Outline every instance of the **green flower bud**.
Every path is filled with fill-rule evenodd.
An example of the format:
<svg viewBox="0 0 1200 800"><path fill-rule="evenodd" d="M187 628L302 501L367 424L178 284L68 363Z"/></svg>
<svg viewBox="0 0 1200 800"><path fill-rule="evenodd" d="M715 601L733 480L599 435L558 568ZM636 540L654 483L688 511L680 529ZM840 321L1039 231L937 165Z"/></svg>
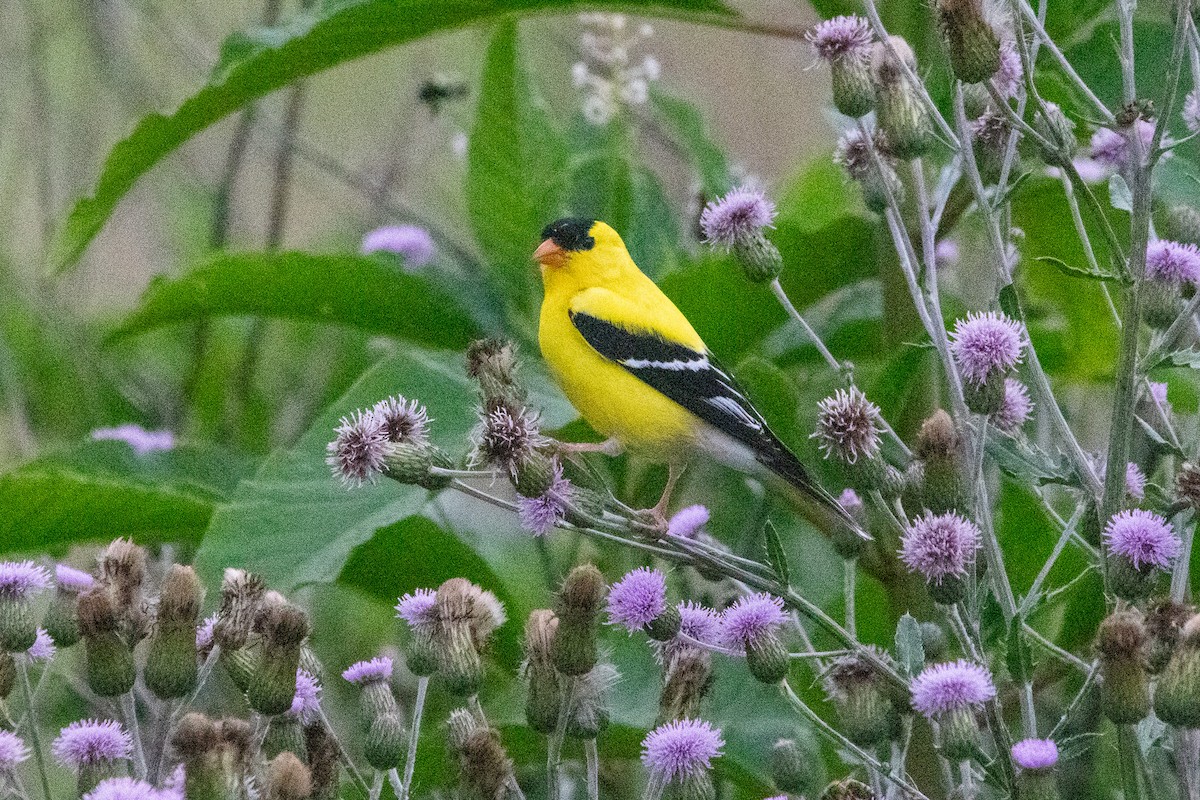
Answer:
<svg viewBox="0 0 1200 800"><path fill-rule="evenodd" d="M980 83L991 77L1000 68L1000 48L998 36L984 18L982 4L977 0L937 0L937 8L941 32L945 39L952 68L956 76L965 83Z"/></svg>
<svg viewBox="0 0 1200 800"><path fill-rule="evenodd" d="M552 611L543 609L532 611L525 628L525 650L526 660L524 674L528 684L526 708L526 719L533 730L548 735L556 731L562 698L557 674L552 661L552 643L559 623Z"/></svg>
<svg viewBox="0 0 1200 800"><path fill-rule="evenodd" d="M97 588L80 595L78 606L80 631L85 645L87 682L92 691L102 697L114 697L130 691L136 679L136 668L131 648L123 641L118 633L120 623L113 602L108 593L101 588Z"/></svg>
<svg viewBox="0 0 1200 800"><path fill-rule="evenodd" d="M374 768L383 771L397 767L405 756L407 745L407 735L403 718L398 711L376 715L370 726L366 739L364 751L367 762Z"/></svg>
<svg viewBox="0 0 1200 800"><path fill-rule="evenodd" d="M1179 286L1166 282L1149 280L1143 283L1142 300L1144 318L1149 326L1158 330L1164 330L1170 327L1182 309L1182 299Z"/></svg>
<svg viewBox="0 0 1200 800"><path fill-rule="evenodd" d="M574 676L584 675L592 670L598 662L598 632L599 616L607 591L603 576L592 564L576 566L565 579L558 598L556 610L559 622L552 649L555 666L563 675Z"/></svg>
<svg viewBox="0 0 1200 800"><path fill-rule="evenodd" d="M937 409L923 424L916 441L915 454L922 464L922 496L925 507L936 514L960 510L968 507L969 490L964 478L965 465L962 440L951 417L943 409Z"/></svg>
<svg viewBox="0 0 1200 800"><path fill-rule="evenodd" d="M405 655L408 668L413 674L419 677L430 677L436 672L438 663L438 654L432 634L424 631L415 631L410 645Z"/></svg>
<svg viewBox="0 0 1200 800"><path fill-rule="evenodd" d="M243 693L247 691L257 666L257 658L252 648L244 648L236 650L221 649L219 657L220 663L235 686Z"/></svg>
<svg viewBox="0 0 1200 800"><path fill-rule="evenodd" d="M844 115L854 118L858 118L868 115L875 107L875 88L873 83L869 59L855 56L833 60L831 63L832 94L835 107Z"/></svg>
<svg viewBox="0 0 1200 800"><path fill-rule="evenodd" d="M282 714L271 718L268 730L262 746L263 752L268 758L274 758L283 753L292 753L302 760L306 758L305 735L304 730L299 720L288 714Z"/></svg>
<svg viewBox="0 0 1200 800"><path fill-rule="evenodd" d="M790 795L801 795L811 790L815 780L814 768L818 768L820 761L818 757L802 748L796 741L789 739L782 739L776 742L772 751L771 766L772 778L777 788Z"/></svg>
<svg viewBox="0 0 1200 800"><path fill-rule="evenodd" d="M465 622L451 623L443 623L440 627L438 653L439 657L438 672L448 691L457 696L470 696L478 693L483 677L483 665L479 654L475 648L471 637L469 625Z"/></svg>
<svg viewBox="0 0 1200 800"><path fill-rule="evenodd" d="M782 271L783 265L782 257L777 247L764 236L760 229L749 241L736 243L732 249L748 280L754 283L767 283L777 278Z"/></svg>
<svg viewBox="0 0 1200 800"><path fill-rule="evenodd" d="M0 648L7 652L16 653L24 652L36 642L37 627L29 601L22 597L0 597Z"/></svg>
<svg viewBox="0 0 1200 800"><path fill-rule="evenodd" d="M260 655L247 690L247 699L252 709L266 715L280 714L290 709L296 690L296 673L299 667L301 646L308 635L310 628L307 615L300 609L285 602L264 607L255 624L262 637Z"/></svg>
<svg viewBox="0 0 1200 800"><path fill-rule="evenodd" d="M941 575L940 581L931 581L927 585L930 595L935 602L942 605L951 606L962 600L965 594L965 585L962 577L954 574Z"/></svg>
<svg viewBox="0 0 1200 800"><path fill-rule="evenodd" d="M157 614L155 630L149 645L144 676L147 686L158 697L168 699L183 697L195 687L198 675L196 636L195 632L203 600L203 589L192 567L174 565L164 579Z"/></svg>
<svg viewBox="0 0 1200 800"><path fill-rule="evenodd" d="M91 586L89 574L63 566L59 566L57 586L42 622L42 626L50 636L58 648L68 648L79 642L80 636L78 624L77 605L79 594Z"/></svg>
<svg viewBox="0 0 1200 800"><path fill-rule="evenodd" d="M1101 688L1101 708L1114 724L1135 724L1147 716L1150 708L1146 656L1146 632L1140 615L1132 611L1120 611L1112 614L1101 623L1096 643L1100 662Z"/></svg>
<svg viewBox="0 0 1200 800"><path fill-rule="evenodd" d="M787 676L790 665L789 652L777 635L767 630L746 644L747 664L751 673L759 682L772 685L777 684Z"/></svg>
<svg viewBox="0 0 1200 800"><path fill-rule="evenodd" d="M949 644L944 630L937 624L930 622L921 622L920 627L925 658L928 663L934 663L948 660Z"/></svg>
<svg viewBox="0 0 1200 800"><path fill-rule="evenodd" d="M312 795L312 780L310 771L294 753L284 752L275 756L268 766L266 800L305 800Z"/></svg>
<svg viewBox="0 0 1200 800"><path fill-rule="evenodd" d="M1020 800L1059 800L1060 796L1057 786L1057 780L1053 769L1046 770L1022 770L1017 774L1015 782Z"/></svg>
<svg viewBox="0 0 1200 800"><path fill-rule="evenodd" d="M513 482L518 493L525 497L534 498L541 496L551 487L555 476L555 459L539 451L534 451L517 465Z"/></svg>
<svg viewBox="0 0 1200 800"><path fill-rule="evenodd" d="M875 43L872 59L872 65L876 89L876 112L879 126L886 135L890 154L905 161L920 157L927 152L933 140L933 131L929 117L916 90L904 75L901 62L907 63L911 70L917 66L910 46L901 37L890 36L888 42Z"/></svg>
<svg viewBox="0 0 1200 800"><path fill-rule="evenodd" d="M681 616L677 606L667 605L662 613L645 626L644 630L653 641L666 642L674 639L680 629L681 621Z"/></svg>
<svg viewBox="0 0 1200 800"><path fill-rule="evenodd" d="M991 415L999 411L1003 404L1005 388L1005 376L998 372L989 375L981 385L968 380L963 385L964 399L969 410L982 415Z"/></svg>
<svg viewBox="0 0 1200 800"><path fill-rule="evenodd" d="M1044 114L1039 113L1034 121L1035 130L1053 146L1051 147L1041 146L1040 155L1049 166L1064 167L1072 162L1077 148L1074 122L1067 117L1057 104L1046 102Z"/></svg>
<svg viewBox="0 0 1200 800"><path fill-rule="evenodd" d="M433 466L435 449L432 445L421 441L402 441L400 442L389 442L383 446L383 471L386 476L402 484L419 485L429 480L431 467Z"/></svg>
<svg viewBox="0 0 1200 800"><path fill-rule="evenodd" d="M887 693L887 688L871 665L859 655L851 654L839 658L830 670L827 679L827 691L837 711L843 733L852 741L863 747L873 747L895 738L899 732L899 716Z"/></svg>
<svg viewBox="0 0 1200 800"><path fill-rule="evenodd" d="M958 761L971 758L979 748L979 726L973 708L965 707L952 710L941 715L939 720L941 737L941 749L943 756L952 761Z"/></svg>
<svg viewBox="0 0 1200 800"><path fill-rule="evenodd" d="M1163 573L1152 565L1144 565L1140 569L1124 556L1116 553L1109 553L1106 563L1107 567L1109 588L1116 596L1134 603L1152 595Z"/></svg>
<svg viewBox="0 0 1200 800"><path fill-rule="evenodd" d="M1183 728L1200 728L1200 615L1190 618L1182 629L1179 644L1159 678L1154 699L1155 713L1166 723Z"/></svg>
<svg viewBox="0 0 1200 800"><path fill-rule="evenodd" d="M832 783L821 793L820 800L878 800L872 789L868 786L858 781L848 778L844 780Z"/></svg>

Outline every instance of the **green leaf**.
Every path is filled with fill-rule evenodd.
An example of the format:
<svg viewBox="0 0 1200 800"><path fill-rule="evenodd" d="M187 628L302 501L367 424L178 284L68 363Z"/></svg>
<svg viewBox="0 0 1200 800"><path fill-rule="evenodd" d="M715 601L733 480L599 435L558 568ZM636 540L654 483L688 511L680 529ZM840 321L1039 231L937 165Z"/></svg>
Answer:
<svg viewBox="0 0 1200 800"><path fill-rule="evenodd" d="M1053 256L1044 256L1033 259L1037 262L1049 264L1065 275L1071 277L1116 283L1129 283L1117 275L1073 266Z"/></svg>
<svg viewBox="0 0 1200 800"><path fill-rule="evenodd" d="M1078 484L1077 475L1063 453L1058 453L1053 457L1040 449L1034 449L1026 441L995 432L989 431L986 447L987 454L994 459L1001 470L1026 485L1037 485L1052 484L1074 485Z"/></svg>
<svg viewBox="0 0 1200 800"><path fill-rule="evenodd" d="M777 530L769 519L764 526L765 543L768 560L780 583L785 586L790 585L790 571L786 555Z"/></svg>
<svg viewBox="0 0 1200 800"><path fill-rule="evenodd" d="M299 252L279 253L219 253L183 277L155 279L145 293L140 307L114 332L113 337L123 337L175 323L211 317L248 315L336 324L432 346L462 348L478 335L477 329L455 300L420 276L405 272L391 258L350 255L317 255Z"/></svg>
<svg viewBox="0 0 1200 800"><path fill-rule="evenodd" d="M162 541L197 541L207 526L216 506L232 495L240 479L249 473L248 464L221 450L185 444L171 450L137 454L123 441L86 441L72 446L69 450L39 458L0 477L0 550L9 551L60 548L73 544L130 536L142 543Z"/></svg>
<svg viewBox="0 0 1200 800"><path fill-rule="evenodd" d="M57 241L51 263L58 272L70 268L111 215L115 207L141 176L196 134L250 102L292 82L346 62L435 33L479 24L513 15L552 10L565 13L578 9L616 8L648 16L672 17L702 22L728 18L731 12L716 0L632 0L588 2L581 0L496 0L484 3L473 0L343 0L318 4L277 27L236 34L223 45L221 58L208 84L190 97L173 113L148 115L108 156L92 196L78 201ZM504 202L524 202L518 197L509 197Z"/></svg>
<svg viewBox="0 0 1200 800"><path fill-rule="evenodd" d="M695 106L660 89L655 85L651 93L651 101L656 120L669 138L681 148L694 169L700 175L703 192L709 200L725 193L730 187L729 169L724 151L712 138L706 122Z"/></svg>
<svg viewBox="0 0 1200 800"><path fill-rule="evenodd" d="M1173 351L1164 355L1165 356L1150 367L1165 366L1182 367L1192 369L1200 369L1200 351L1192 349Z"/></svg>
<svg viewBox="0 0 1200 800"><path fill-rule="evenodd" d="M895 647L897 663L907 675L914 676L920 673L924 666L925 658L923 639L919 622L909 614L905 612L901 617L897 625L895 636Z"/></svg>

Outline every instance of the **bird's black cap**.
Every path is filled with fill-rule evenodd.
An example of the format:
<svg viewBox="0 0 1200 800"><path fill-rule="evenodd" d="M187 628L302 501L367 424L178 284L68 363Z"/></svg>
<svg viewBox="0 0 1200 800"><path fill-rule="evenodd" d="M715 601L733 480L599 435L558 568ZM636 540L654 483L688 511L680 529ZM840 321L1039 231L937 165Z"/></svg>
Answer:
<svg viewBox="0 0 1200 800"><path fill-rule="evenodd" d="M545 227L542 232L542 238L551 240L560 247L565 250L573 252L590 250L595 244L594 238L588 234L596 220L578 217L558 219Z"/></svg>

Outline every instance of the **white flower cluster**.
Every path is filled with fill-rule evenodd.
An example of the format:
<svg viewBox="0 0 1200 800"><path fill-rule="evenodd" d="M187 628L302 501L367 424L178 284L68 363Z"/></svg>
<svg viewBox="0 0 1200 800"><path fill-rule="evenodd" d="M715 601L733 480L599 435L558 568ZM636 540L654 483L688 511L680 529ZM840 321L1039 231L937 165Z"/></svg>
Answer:
<svg viewBox="0 0 1200 800"><path fill-rule="evenodd" d="M575 86L586 90L583 106L583 113L588 122L594 125L605 125L625 107L644 104L648 97L648 84L659 78L660 68L658 61L650 54L634 64L630 52L643 40L654 35L653 27L648 24L632 26L626 16L621 14L586 13L579 16L579 20L586 27L580 38L580 47L584 60L574 64L572 73Z"/></svg>

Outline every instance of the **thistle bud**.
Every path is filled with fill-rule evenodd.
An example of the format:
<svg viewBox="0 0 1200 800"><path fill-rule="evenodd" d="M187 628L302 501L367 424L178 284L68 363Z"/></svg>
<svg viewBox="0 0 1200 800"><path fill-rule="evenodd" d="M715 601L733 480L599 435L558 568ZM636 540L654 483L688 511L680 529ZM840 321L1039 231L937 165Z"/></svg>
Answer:
<svg viewBox="0 0 1200 800"><path fill-rule="evenodd" d="M80 593L94 587L95 580L90 574L59 563L56 569L56 582L57 588L41 624L59 648L68 648L77 643L80 637L76 605Z"/></svg>
<svg viewBox="0 0 1200 800"><path fill-rule="evenodd" d="M12 692L15 687L18 677L18 673L14 657L10 652L0 652L0 699L6 699Z"/></svg>
<svg viewBox="0 0 1200 800"><path fill-rule="evenodd" d="M1008 150L1008 145L1012 129L1006 116L996 110L988 109L980 116L970 121L969 127L978 170L984 183L994 183L999 177L1003 169Z"/></svg>
<svg viewBox="0 0 1200 800"><path fill-rule="evenodd" d="M777 788L789 795L801 795L811 790L815 778L813 767L818 761L817 757L808 752L795 741L790 739L781 739L775 743L772 751L771 766L771 776Z"/></svg>
<svg viewBox="0 0 1200 800"><path fill-rule="evenodd" d="M262 714L271 715L282 713L290 708L296 692L296 676L299 665L301 645L311 630L307 616L301 609L289 604L283 603L263 607L255 624L261 636L261 647L258 661L247 690L247 700L252 708Z"/></svg>
<svg viewBox="0 0 1200 800"><path fill-rule="evenodd" d="M334 800L339 797L340 769L340 747L323 724L315 724L305 727L305 748L308 755L308 763L312 779L312 800Z"/></svg>
<svg viewBox="0 0 1200 800"><path fill-rule="evenodd" d="M273 758L268 767L266 800L304 800L312 795L312 780L310 770L292 752L283 752Z"/></svg>
<svg viewBox="0 0 1200 800"><path fill-rule="evenodd" d="M1177 205L1169 208L1166 212L1162 228L1162 236L1166 239L1188 244L1200 246L1200 211L1189 205Z"/></svg>
<svg viewBox="0 0 1200 800"><path fill-rule="evenodd" d="M873 790L868 786L858 781L849 778L829 784L820 795L820 800L878 800Z"/></svg>
<svg viewBox="0 0 1200 800"><path fill-rule="evenodd" d="M438 672L450 692L459 696L471 696L478 692L483 676L483 664L471 632L471 619L474 608L477 589L464 579L457 578L446 581L437 591L436 604L438 623L435 639L438 653Z"/></svg>
<svg viewBox="0 0 1200 800"><path fill-rule="evenodd" d="M1194 510L1200 510L1200 466L1190 462L1185 462L1180 466L1176 477L1175 488L1177 497L1180 502L1184 503Z"/></svg>
<svg viewBox="0 0 1200 800"><path fill-rule="evenodd" d="M711 656L708 651L693 647L687 646L676 651L668 661L662 690L660 695L659 712L656 725L677 720L698 718L702 702L711 691L714 681Z"/></svg>
<svg viewBox="0 0 1200 800"><path fill-rule="evenodd" d="M429 480L434 460L436 448L428 443L406 442L388 443L381 448L382 470L386 476L402 484L419 485Z"/></svg>
<svg viewBox="0 0 1200 800"><path fill-rule="evenodd" d="M899 717L887 694L886 687L871 665L856 653L840 657L834 664L827 677L827 691L837 710L842 730L850 740L863 747L872 747L895 738L899 730Z"/></svg>
<svg viewBox="0 0 1200 800"><path fill-rule="evenodd" d="M479 728L469 735L461 748L460 761L461 769L467 785L479 800L494 800L502 795L506 788L514 781L511 763L496 731L490 728Z"/></svg>
<svg viewBox="0 0 1200 800"><path fill-rule="evenodd" d="M1046 102L1044 106L1044 113L1039 113L1034 121L1035 130L1045 139L1050 146L1042 145L1040 151L1041 157L1050 166L1063 167L1072 162L1077 148L1074 122L1068 118L1057 104Z"/></svg>
<svg viewBox="0 0 1200 800"><path fill-rule="evenodd" d="M1100 662L1101 688L1101 706L1106 716L1116 724L1136 724L1149 713L1149 703L1146 646L1146 632L1140 615L1132 611L1114 612L1100 624L1096 645Z"/></svg>
<svg viewBox="0 0 1200 800"><path fill-rule="evenodd" d="M466 357L466 374L478 382L486 404L493 405L497 402L517 406L524 404L527 398L527 393L515 378L519 364L517 356L517 346L511 341L493 338L473 341L468 347Z"/></svg>
<svg viewBox="0 0 1200 800"><path fill-rule="evenodd" d="M462 751L471 735L480 728L478 720L472 712L464 708L457 708L452 711L449 717L447 725L447 738L450 749L456 754L461 755Z"/></svg>
<svg viewBox="0 0 1200 800"><path fill-rule="evenodd" d="M1178 316L1182 306L1182 301L1179 285L1161 281L1150 280L1143 283L1142 304L1143 317L1148 325L1158 331L1164 331L1169 328Z"/></svg>
<svg viewBox="0 0 1200 800"><path fill-rule="evenodd" d="M561 693L557 675L552 658L553 640L559 623L551 610L533 610L526 624L524 646L526 658L524 673L527 683L526 719L533 730L548 735L556 730L561 704Z"/></svg>
<svg viewBox="0 0 1200 800"><path fill-rule="evenodd" d="M290 714L283 714L271 719L268 730L263 742L262 749L264 755L272 759L283 753L290 753L301 758L306 756L304 729L299 720L291 718Z"/></svg>
<svg viewBox="0 0 1200 800"><path fill-rule="evenodd" d="M559 623L553 642L552 652L556 669L565 675L572 676L584 675L596 666L598 659L598 626L599 616L607 591L603 576L592 564L576 566L568 575L563 584L558 597L556 611Z"/></svg>
<svg viewBox="0 0 1200 800"><path fill-rule="evenodd" d="M951 417L943 409L938 409L923 424L917 439L915 450L916 457L922 461L923 491L922 495L925 507L937 514L961 509L967 506L968 491L963 478L965 468L962 440Z"/></svg>
<svg viewBox="0 0 1200 800"><path fill-rule="evenodd" d="M248 690L251 680L257 668L258 660L253 648L244 648L236 650L220 650L220 663L238 690L244 693Z"/></svg>
<svg viewBox="0 0 1200 800"><path fill-rule="evenodd" d="M218 750L226 786L243 786L254 758L257 754L253 729L249 722L240 719L225 717L217 723L218 740L219 744Z"/></svg>
<svg viewBox="0 0 1200 800"><path fill-rule="evenodd" d="M112 599L100 586L81 595L78 602L79 626L85 647L86 659L86 674L89 687L100 697L114 697L130 691L136 679L136 668L132 651L121 638L118 632L120 624Z"/></svg>
<svg viewBox="0 0 1200 800"><path fill-rule="evenodd" d="M946 43L952 68L956 76L965 83L980 83L991 77L1000 68L1000 44L996 33L984 18L982 4L977 0L937 0L937 9L941 31Z"/></svg>
<svg viewBox="0 0 1200 800"><path fill-rule="evenodd" d="M191 711L180 719L171 737L171 744L184 766L184 796L189 800L224 800L226 796L226 782L223 774L219 749L219 731L213 721L203 714Z"/></svg>
<svg viewBox="0 0 1200 800"><path fill-rule="evenodd" d="M198 675L196 638L195 631L203 600L203 589L193 569L187 566L173 565L164 579L157 612L155 629L149 645L144 676L147 685L158 697L166 699L182 697L195 687Z"/></svg>
<svg viewBox="0 0 1200 800"><path fill-rule="evenodd" d="M1189 619L1180 632L1179 644L1159 679L1154 698L1154 708L1160 719L1169 724L1184 728L1200 728L1200 614Z"/></svg>
<svg viewBox="0 0 1200 800"><path fill-rule="evenodd" d="M601 663L588 673L576 679L571 706L571 712L567 722L566 734L577 739L594 739L608 726L610 718L609 705L609 691L620 679L619 673L613 665Z"/></svg>
<svg viewBox="0 0 1200 800"><path fill-rule="evenodd" d="M1176 603L1168 599L1155 604L1146 616L1146 626L1149 637L1148 658L1149 669L1152 674L1160 673L1166 666L1180 642L1182 628L1195 611L1190 606Z"/></svg>
<svg viewBox="0 0 1200 800"><path fill-rule="evenodd" d="M147 634L148 622L143 595L143 586L147 572L147 562L145 550L126 539L116 539L99 556L99 581L110 591L121 626L121 631L132 642L137 642Z"/></svg>
<svg viewBox="0 0 1200 800"><path fill-rule="evenodd" d="M213 633L216 644L226 651L238 650L246 645L267 588L261 577L240 569L229 568L225 570L221 591L221 604Z"/></svg>
<svg viewBox="0 0 1200 800"><path fill-rule="evenodd" d="M890 36L887 42L878 42L873 46L872 65L876 91L876 110L879 127L886 133L889 152L898 159L905 161L920 157L927 151L934 137L928 114L915 88L905 76L902 63L915 71L916 65L915 56L905 40L897 36Z"/></svg>
<svg viewBox="0 0 1200 800"><path fill-rule="evenodd" d="M407 744L407 735L404 720L398 711L376 715L369 728L364 747L364 754L368 763L376 769L383 771L395 768L401 763L405 755Z"/></svg>
<svg viewBox="0 0 1200 800"><path fill-rule="evenodd" d="M561 475L561 469L555 459L542 452L534 451L526 459L517 465L513 479L513 484L519 494L527 498L535 498L543 495L550 490L557 476Z"/></svg>
<svg viewBox="0 0 1200 800"><path fill-rule="evenodd" d="M0 563L0 649L8 652L19 653L27 650L37 641L37 628L30 604L32 598L49 586L50 577L46 571L31 561Z"/></svg>

